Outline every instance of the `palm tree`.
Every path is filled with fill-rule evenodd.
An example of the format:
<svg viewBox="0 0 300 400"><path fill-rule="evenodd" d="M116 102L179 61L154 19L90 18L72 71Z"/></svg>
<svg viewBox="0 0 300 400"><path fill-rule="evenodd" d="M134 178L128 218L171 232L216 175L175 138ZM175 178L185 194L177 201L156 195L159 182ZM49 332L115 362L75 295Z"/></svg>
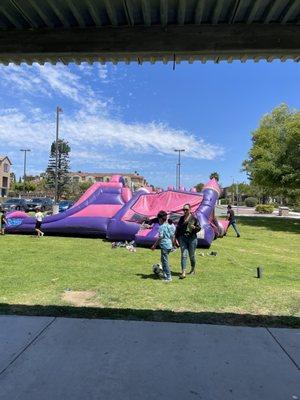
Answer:
<svg viewBox="0 0 300 400"><path fill-rule="evenodd" d="M212 172L210 175L210 179L214 179L213 178L217 180L218 182L219 180L219 174L216 172Z"/></svg>

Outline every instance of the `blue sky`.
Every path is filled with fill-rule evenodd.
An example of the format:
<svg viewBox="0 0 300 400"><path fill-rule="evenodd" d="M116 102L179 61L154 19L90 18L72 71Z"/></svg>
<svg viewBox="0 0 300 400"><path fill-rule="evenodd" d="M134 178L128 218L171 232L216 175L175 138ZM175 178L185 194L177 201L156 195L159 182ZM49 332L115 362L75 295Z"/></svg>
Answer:
<svg viewBox="0 0 300 400"><path fill-rule="evenodd" d="M0 66L0 154L8 154L12 160L15 173L19 177L23 172L23 158L20 148L30 148L27 174L36 174L45 171L48 160L50 144L55 137L55 109L57 105L63 108L60 133L71 145L71 167L73 171L102 172L138 172L144 175L149 182L162 187L175 184L176 156L173 148L186 148L182 161L182 184L188 188L200 182L206 182L211 171L218 171L224 187L233 181L246 181L246 176L241 171L241 163L247 156L251 143L251 132L257 128L260 118L285 101L291 108L300 108L299 64L292 62L255 62L242 63L181 63L172 71L172 64L134 64L102 65L98 64L64 65Z"/></svg>

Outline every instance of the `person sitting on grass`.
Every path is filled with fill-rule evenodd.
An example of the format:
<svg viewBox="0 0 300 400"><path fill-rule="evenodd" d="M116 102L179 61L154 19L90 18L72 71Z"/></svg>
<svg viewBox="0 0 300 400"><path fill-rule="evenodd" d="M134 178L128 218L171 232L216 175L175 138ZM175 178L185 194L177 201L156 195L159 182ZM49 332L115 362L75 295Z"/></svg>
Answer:
<svg viewBox="0 0 300 400"><path fill-rule="evenodd" d="M160 226L158 232L158 238L151 248L151 250L155 250L158 244L160 246L161 252L161 261L163 270L164 282L168 283L172 281L171 273L168 258L173 246L174 230L171 225L167 221L167 213L162 210L157 215L158 220Z"/></svg>
<svg viewBox="0 0 300 400"><path fill-rule="evenodd" d="M42 213L40 208L37 207L36 209L35 218L36 219L35 230L37 232L37 236L38 238L42 236L44 236L44 232L41 231L41 227L43 218L44 217L43 213Z"/></svg>
<svg viewBox="0 0 300 400"><path fill-rule="evenodd" d="M236 225L236 221L234 211L232 209L231 205L228 205L227 208L227 219L229 222L229 226L232 225L232 226L235 231L238 238L240 237L240 234L238 229Z"/></svg>
<svg viewBox="0 0 300 400"><path fill-rule="evenodd" d="M2 209L1 211L1 235L4 235L5 233L5 229L7 222L6 218L5 217L5 213Z"/></svg>

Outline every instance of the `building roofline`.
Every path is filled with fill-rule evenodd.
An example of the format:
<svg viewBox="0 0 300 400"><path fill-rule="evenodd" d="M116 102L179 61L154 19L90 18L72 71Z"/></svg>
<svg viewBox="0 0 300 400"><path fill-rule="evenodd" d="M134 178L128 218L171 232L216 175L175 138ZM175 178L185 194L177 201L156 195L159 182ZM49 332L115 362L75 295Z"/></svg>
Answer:
<svg viewBox="0 0 300 400"><path fill-rule="evenodd" d="M8 156L1 156L0 154L0 163L1 163L6 159L9 161L10 165L13 165L11 161Z"/></svg>

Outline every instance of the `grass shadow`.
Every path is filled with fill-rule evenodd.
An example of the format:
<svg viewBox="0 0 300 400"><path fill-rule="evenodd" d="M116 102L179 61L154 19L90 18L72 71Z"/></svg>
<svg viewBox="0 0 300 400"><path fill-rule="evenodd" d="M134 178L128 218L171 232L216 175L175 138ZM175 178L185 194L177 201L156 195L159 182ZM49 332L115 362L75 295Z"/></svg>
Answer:
<svg viewBox="0 0 300 400"><path fill-rule="evenodd" d="M200 312L161 310L122 308L73 307L75 306L41 305L28 305L0 303L0 315L46 316L97 319L115 319L144 321L163 322L188 323L224 325L258 327L273 327L300 328L300 318L293 316L279 316L228 313L208 312Z"/></svg>
<svg viewBox="0 0 300 400"><path fill-rule="evenodd" d="M161 278L156 274L152 273L148 274L139 273L134 275L141 277L141 279L151 279L158 280ZM173 272L172 270L172 277L176 276L180 276L182 274L179 272Z"/></svg>
<svg viewBox="0 0 300 400"><path fill-rule="evenodd" d="M300 233L300 221L296 219L287 218L265 217L258 216L248 217L238 216L238 224L239 222L243 225L248 225L252 227L262 227L268 229L272 231L278 231L294 233Z"/></svg>

